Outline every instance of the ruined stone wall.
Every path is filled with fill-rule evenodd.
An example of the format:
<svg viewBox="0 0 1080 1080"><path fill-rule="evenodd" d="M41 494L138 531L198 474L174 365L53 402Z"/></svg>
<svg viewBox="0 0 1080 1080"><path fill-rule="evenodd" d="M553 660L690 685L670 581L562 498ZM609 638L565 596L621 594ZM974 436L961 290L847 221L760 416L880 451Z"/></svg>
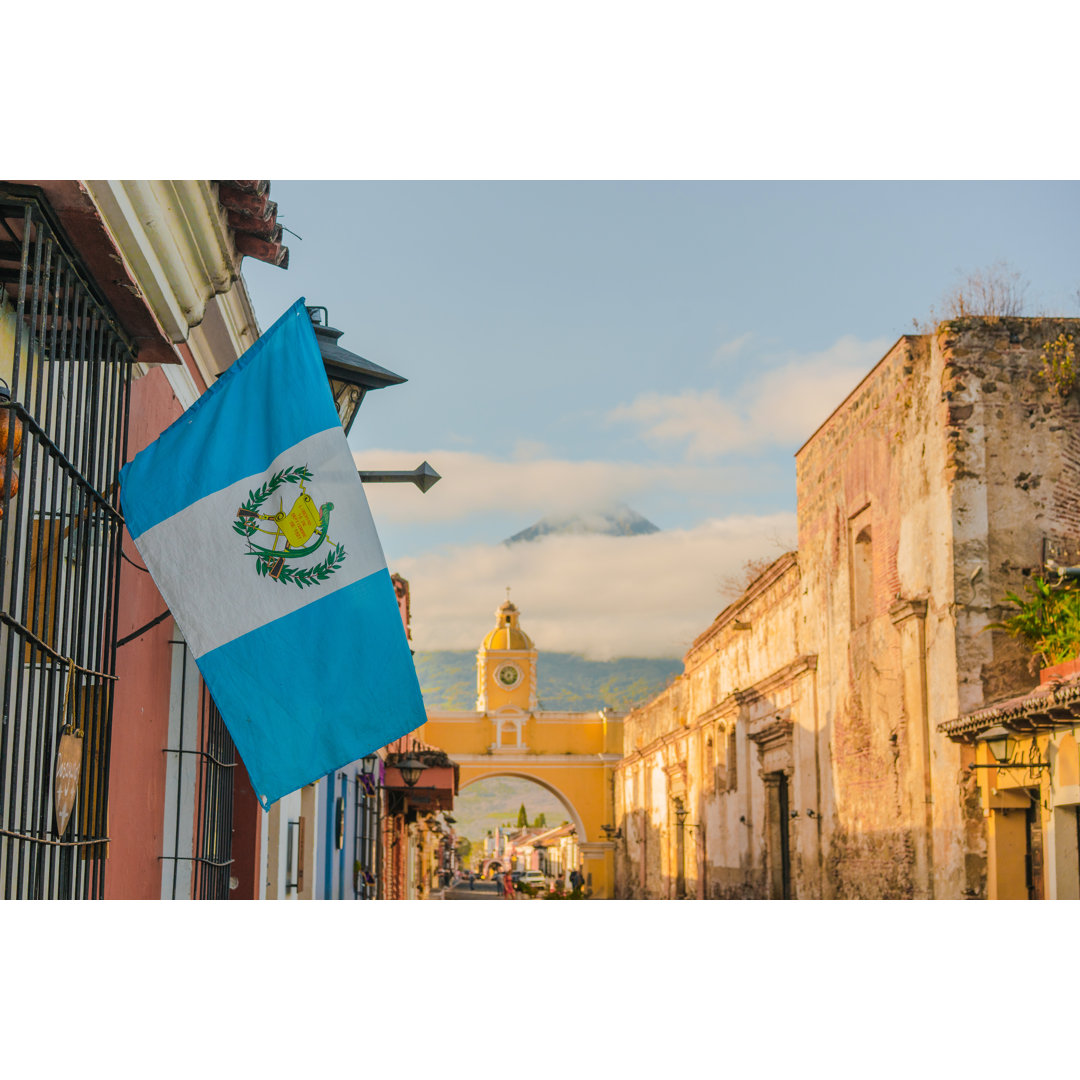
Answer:
<svg viewBox="0 0 1080 1080"><path fill-rule="evenodd" d="M818 644L822 720L828 743L827 802L823 833L826 896L915 898L962 894L964 813L955 788L961 763L959 749L935 733L934 713L955 709L956 689L953 546L950 478L947 474L941 352L929 337L902 337L796 456L799 540L806 584L804 602L810 639ZM934 773L949 779L946 789L934 789Z"/></svg>
<svg viewBox="0 0 1080 1080"><path fill-rule="evenodd" d="M1076 390L1063 397L1042 374L1042 346L1062 332L1080 335L1080 320L1012 319L991 323L972 319L944 323L935 343L941 354L948 443L946 468L953 487L953 516L957 541L954 574L960 633L959 711L968 712L1036 685L1036 673L1028 668L1028 653L1002 632L982 632L986 624L1001 617L1000 603L1007 591L1020 592L1041 571L1044 539L1077 552L1080 529L1080 414Z"/></svg>
<svg viewBox="0 0 1080 1080"><path fill-rule="evenodd" d="M684 674L651 702L630 712L624 722L625 757L616 772L616 800L623 837L616 856L619 896L673 898L678 892L680 831L685 895L703 898L765 898L772 892L770 868L779 855L768 834L769 811L763 772L789 774L792 805L815 806L817 798L812 671L799 649L801 611L798 562L792 553L776 562L696 640L684 659ZM818 871L816 824L813 817L799 816L790 830L793 888L801 895L816 895ZM687 813L681 828L678 821L679 806Z"/></svg>
<svg viewBox="0 0 1080 1080"><path fill-rule="evenodd" d="M622 839L616 853L621 896L675 896L679 831L673 810L688 810L681 837L686 895L703 897L952 898L986 896L986 839L972 750L938 732L939 724L1028 688L1036 678L1019 643L987 625L1003 617L1002 599L1041 571L1044 541L1055 542L1080 564L1080 397L1074 388L1064 396L1040 374L1043 346L1062 332L1080 334L1080 320L978 319L943 323L934 335L902 337L796 455L799 550L775 563L695 641L673 686L626 717L623 761L615 773ZM789 851L788 867L777 861L781 847ZM776 817L786 797L785 829Z"/></svg>
<svg viewBox="0 0 1080 1080"><path fill-rule="evenodd" d="M1023 595L1025 586L1042 572L1044 540L1057 544L1075 559L1080 543L1080 406L1075 388L1063 396L1042 374L1044 345L1062 333L1080 336L1080 320L1042 319L967 320L943 323L934 339L935 355L940 357L942 424L946 435L945 471L950 487L950 509L955 540L951 582L955 616L955 697L931 716L933 726L1028 690L1038 681L1029 652L1019 641L987 627L1008 613L1000 604L1009 590ZM946 769L947 755L935 756L933 781L937 791L953 785L965 809L964 831L949 854L966 865L961 894L986 896L986 839L976 782L986 774ZM958 747L964 766L974 759L972 747Z"/></svg>
<svg viewBox="0 0 1080 1080"><path fill-rule="evenodd" d="M1032 683L1022 651L1012 638L983 630L1002 614L997 602L1040 564L1043 535L1074 535L1078 501L1075 397L1065 401L1038 376L1042 346L1066 325L1059 320L979 320L945 323L934 336L902 338L797 455L799 550L804 573L807 638L819 654L822 719L828 734L829 783L834 801L824 824L826 896L956 897L985 895L985 843L968 748L952 743L936 730L940 723Z"/></svg>

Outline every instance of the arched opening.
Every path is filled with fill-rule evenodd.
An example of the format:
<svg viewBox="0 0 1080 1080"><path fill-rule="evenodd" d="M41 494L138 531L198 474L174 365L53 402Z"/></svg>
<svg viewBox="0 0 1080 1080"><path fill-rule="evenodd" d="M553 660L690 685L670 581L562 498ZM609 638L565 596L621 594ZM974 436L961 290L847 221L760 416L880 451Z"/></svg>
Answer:
<svg viewBox="0 0 1080 1080"><path fill-rule="evenodd" d="M455 805L459 806L467 791L476 785L488 780L504 778L526 781L544 790L554 797L562 807L568 821L575 825L580 842L584 842L588 840L581 816L567 796L555 786L537 777L519 770L507 769L505 770L493 770L482 775L465 780L461 784Z"/></svg>
<svg viewBox="0 0 1080 1080"><path fill-rule="evenodd" d="M586 838L581 817L565 794L553 785L521 771L496 770L463 781L454 803L455 831L466 843L461 845L459 859L461 864L482 875L490 873L497 862L502 870L532 875L533 883L548 888L570 887L572 871L582 870L584 858L579 847Z"/></svg>
<svg viewBox="0 0 1080 1080"><path fill-rule="evenodd" d="M871 618L873 611L873 552L871 527L867 525L859 530L853 541L851 560L852 600L852 625L856 627L860 626Z"/></svg>

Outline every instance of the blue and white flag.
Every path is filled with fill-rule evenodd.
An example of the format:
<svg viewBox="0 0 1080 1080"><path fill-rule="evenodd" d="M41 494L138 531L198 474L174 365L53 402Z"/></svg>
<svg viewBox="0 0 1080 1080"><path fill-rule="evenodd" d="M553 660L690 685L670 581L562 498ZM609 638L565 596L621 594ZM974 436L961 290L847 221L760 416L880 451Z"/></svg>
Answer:
<svg viewBox="0 0 1080 1080"><path fill-rule="evenodd" d="M202 397L121 471L121 496L128 530L182 633L229 730L264 807L309 782L367 754L423 724L426 718L416 673L390 577L358 474L336 411L309 316L301 298Z"/></svg>

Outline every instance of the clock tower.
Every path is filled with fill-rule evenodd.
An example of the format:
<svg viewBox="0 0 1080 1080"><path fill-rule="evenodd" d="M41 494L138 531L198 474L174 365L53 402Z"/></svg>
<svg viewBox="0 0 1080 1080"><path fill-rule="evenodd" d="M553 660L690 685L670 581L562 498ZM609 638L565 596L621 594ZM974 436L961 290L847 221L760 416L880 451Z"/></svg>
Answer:
<svg viewBox="0 0 1080 1080"><path fill-rule="evenodd" d="M493 713L508 708L529 711L537 709L536 676L537 652L531 639L519 626L519 611L509 598L496 610L497 625L486 636L477 654L477 711Z"/></svg>

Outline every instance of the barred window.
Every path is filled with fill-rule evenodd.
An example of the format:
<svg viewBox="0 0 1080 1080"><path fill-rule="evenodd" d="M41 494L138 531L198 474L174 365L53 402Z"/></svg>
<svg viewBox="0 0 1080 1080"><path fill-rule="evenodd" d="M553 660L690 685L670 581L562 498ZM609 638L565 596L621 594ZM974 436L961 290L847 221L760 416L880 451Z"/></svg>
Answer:
<svg viewBox="0 0 1080 1080"><path fill-rule="evenodd" d="M169 730L169 745L166 749L166 782L164 836L162 859L162 899L228 899L231 885L234 779L237 761L236 749L221 716L200 675L187 646L177 633L171 644L173 656Z"/></svg>
<svg viewBox="0 0 1080 1080"><path fill-rule="evenodd" d="M124 458L132 349L115 317L81 267L39 191L0 184L0 674L0 881L4 898L82 898L103 896L107 841L107 808L121 529L117 476Z"/></svg>

